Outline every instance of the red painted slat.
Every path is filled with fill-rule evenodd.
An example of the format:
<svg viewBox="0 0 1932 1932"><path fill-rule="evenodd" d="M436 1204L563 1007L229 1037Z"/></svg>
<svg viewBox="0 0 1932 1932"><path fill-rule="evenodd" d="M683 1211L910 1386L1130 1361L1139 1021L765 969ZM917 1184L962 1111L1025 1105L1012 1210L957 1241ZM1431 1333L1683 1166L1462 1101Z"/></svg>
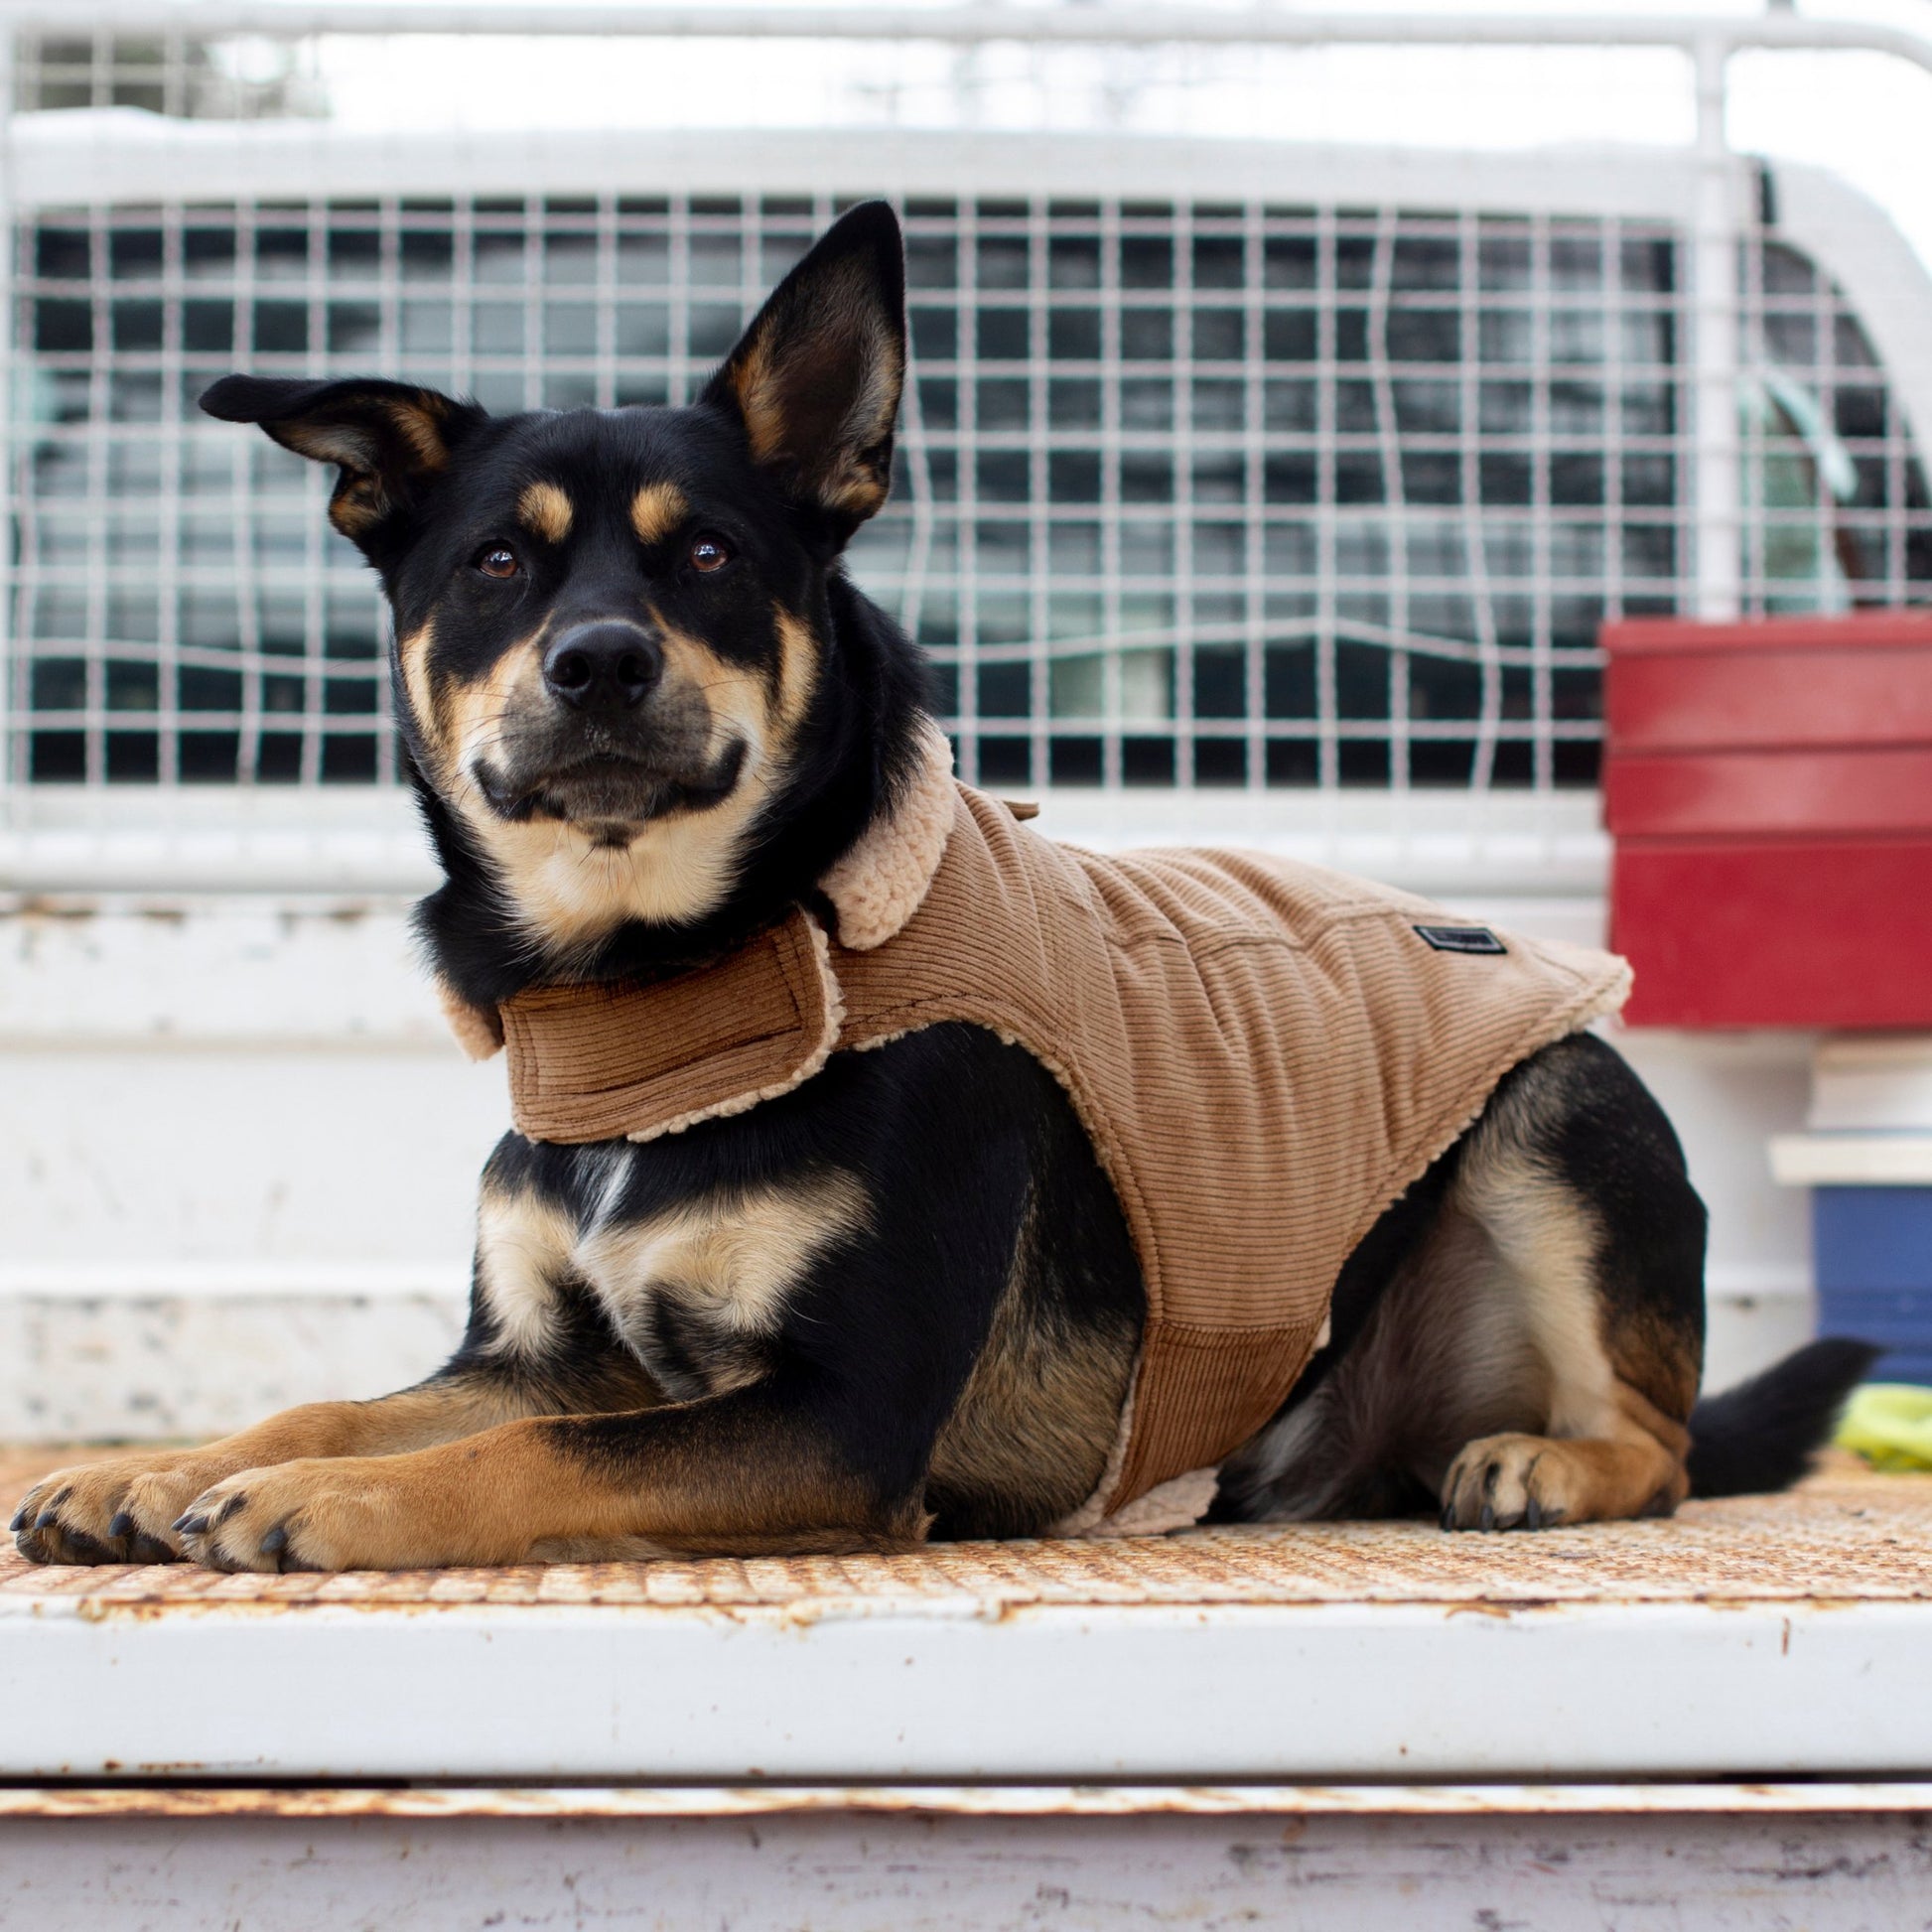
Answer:
<svg viewBox="0 0 1932 1932"><path fill-rule="evenodd" d="M1611 656L1605 682L1605 710L1611 757L1625 752L1740 748L1932 745L1932 625L1921 648L1880 650L1849 645L1796 650L1764 649L1757 653L1686 651L1679 655Z"/></svg>
<svg viewBox="0 0 1932 1932"><path fill-rule="evenodd" d="M1605 817L1616 838L1611 930L1638 973L1629 1018L1638 1023L1698 1027L1779 1026L1872 1028L1932 1026L1932 612L1894 612L1708 625L1682 621L1646 621L1605 626Z"/></svg>
<svg viewBox="0 0 1932 1932"><path fill-rule="evenodd" d="M1613 657L1643 654L1680 655L1688 651L1756 654L1772 650L1846 647L1886 648L1932 648L1932 610L1859 612L1835 617L1776 618L1725 623L1707 623L1681 619L1628 620L1604 624L1599 635L1600 646Z"/></svg>
<svg viewBox="0 0 1932 1932"><path fill-rule="evenodd" d="M1605 771L1605 806L1607 826L1618 838L1731 836L1745 839L1867 834L1880 837L1932 832L1932 744L1912 749L1737 753L1612 757Z"/></svg>
<svg viewBox="0 0 1932 1932"><path fill-rule="evenodd" d="M1611 943L1631 958L1637 977L1626 1017L1634 1024L1710 1028L1794 1026L1856 1029L1932 1028L1932 838L1886 841L1825 840L1758 845L1619 843L1614 859Z"/></svg>

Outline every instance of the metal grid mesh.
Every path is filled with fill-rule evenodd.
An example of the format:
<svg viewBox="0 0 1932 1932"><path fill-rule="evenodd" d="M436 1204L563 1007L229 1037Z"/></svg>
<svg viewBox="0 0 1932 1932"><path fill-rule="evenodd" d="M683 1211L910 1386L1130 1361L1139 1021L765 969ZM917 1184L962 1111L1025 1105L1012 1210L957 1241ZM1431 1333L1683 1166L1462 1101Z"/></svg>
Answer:
<svg viewBox="0 0 1932 1932"><path fill-rule="evenodd" d="M128 36L99 30L57 36L20 35L15 41L14 105L23 110L124 107L181 118L249 119L325 111L326 94L315 68L316 41L264 40L214 42L188 35Z"/></svg>
<svg viewBox="0 0 1932 1932"><path fill-rule="evenodd" d="M1837 289L1801 253L1766 238L1743 252L1741 313L1747 366L1742 395L1744 520L1743 568L1748 608L1754 612L1808 611L1924 601L1932 592L1932 518L1923 467L1866 335Z"/></svg>
<svg viewBox="0 0 1932 1932"><path fill-rule="evenodd" d="M1594 774L1594 626L1605 611L1674 609L1682 554L1675 238L1662 227L1246 206L987 205L912 212L909 247L922 453L901 534L886 526L866 546L876 568L909 554L892 589L953 677L949 693L983 777L1030 782L1379 785L1587 782ZM923 493L932 499L927 552L912 569Z"/></svg>
<svg viewBox="0 0 1932 1932"><path fill-rule="evenodd" d="M932 650L967 776L1029 784L1537 787L1591 783L1597 766L1597 622L1689 606L1692 539L1684 236L1664 222L1208 204L1038 201L907 204L913 364L896 501L854 548L854 571ZM607 197L251 204L48 210L18 227L16 322L32 424L17 440L13 770L37 782L393 782L397 776L378 599L357 555L327 528L320 471L195 412L199 390L229 367L304 374L379 370L473 393L494 409L681 401L717 361L759 297L835 210L828 199ZM1753 611L1902 600L1932 591L1932 531L1922 471L1857 319L1808 260L1759 234L1742 251L1747 356L1745 602Z"/></svg>

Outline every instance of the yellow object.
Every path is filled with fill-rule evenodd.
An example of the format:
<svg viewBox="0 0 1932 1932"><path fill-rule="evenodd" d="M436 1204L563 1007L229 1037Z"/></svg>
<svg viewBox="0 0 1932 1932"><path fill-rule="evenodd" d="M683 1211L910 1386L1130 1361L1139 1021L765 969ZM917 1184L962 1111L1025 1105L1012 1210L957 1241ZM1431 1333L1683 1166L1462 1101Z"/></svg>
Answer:
<svg viewBox="0 0 1932 1932"><path fill-rule="evenodd" d="M1843 1416L1835 1440L1839 1446L1854 1450L1878 1469L1899 1471L1932 1470L1932 1388L1903 1384L1866 1384L1855 1392Z"/></svg>

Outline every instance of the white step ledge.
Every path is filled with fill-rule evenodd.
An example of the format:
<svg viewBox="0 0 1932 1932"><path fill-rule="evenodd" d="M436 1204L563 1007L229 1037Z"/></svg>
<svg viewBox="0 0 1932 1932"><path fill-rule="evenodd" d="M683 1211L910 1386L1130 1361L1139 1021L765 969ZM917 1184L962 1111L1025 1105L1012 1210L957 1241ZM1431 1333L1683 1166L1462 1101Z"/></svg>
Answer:
<svg viewBox="0 0 1932 1932"><path fill-rule="evenodd" d="M0 1599L0 1774L13 1779L657 1780L1316 1781L1924 1776L1932 1770L1932 1603L1920 1601L1025 1605L959 1600L602 1607L195 1601L178 1609L55 1594Z"/></svg>
<svg viewBox="0 0 1932 1932"><path fill-rule="evenodd" d="M1812 1133L1774 1136L1770 1143L1770 1162L1775 1180L1785 1186L1932 1186L1932 1133Z"/></svg>

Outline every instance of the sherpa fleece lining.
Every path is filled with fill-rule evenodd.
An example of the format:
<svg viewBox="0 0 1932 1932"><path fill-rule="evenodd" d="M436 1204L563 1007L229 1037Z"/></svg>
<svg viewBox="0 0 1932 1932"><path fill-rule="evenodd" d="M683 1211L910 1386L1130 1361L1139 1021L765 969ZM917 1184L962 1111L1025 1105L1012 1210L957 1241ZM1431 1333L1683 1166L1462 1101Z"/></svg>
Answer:
<svg viewBox="0 0 1932 1932"><path fill-rule="evenodd" d="M950 744L932 720L921 718L914 769L903 791L825 874L819 885L838 912L838 943L847 950L869 952L897 935L918 909L930 888L953 825L955 804Z"/></svg>

